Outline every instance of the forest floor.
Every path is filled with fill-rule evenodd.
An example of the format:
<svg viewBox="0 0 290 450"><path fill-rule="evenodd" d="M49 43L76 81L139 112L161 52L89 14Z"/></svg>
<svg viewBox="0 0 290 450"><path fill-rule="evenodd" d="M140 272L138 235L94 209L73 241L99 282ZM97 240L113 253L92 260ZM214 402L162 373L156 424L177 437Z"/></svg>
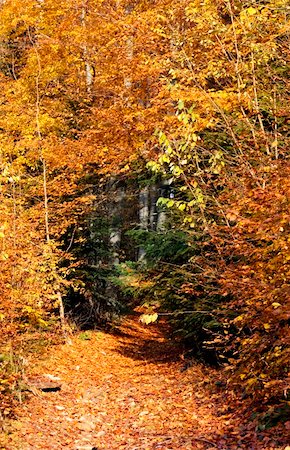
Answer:
<svg viewBox="0 0 290 450"><path fill-rule="evenodd" d="M32 391L18 408L3 448L7 450L58 450L62 449L77 450L150 450L165 449L228 450L285 449L258 432L249 425L243 425L240 418L228 403L223 392L216 392L210 382L219 373L199 363L195 363L186 370L182 371L183 363L175 343L166 337L164 328L158 324L142 325L136 317L127 317L114 334L97 331L79 333L73 336L71 343L51 346L37 362L33 360L26 371L27 383ZM38 388L46 384L60 390L44 392Z"/></svg>

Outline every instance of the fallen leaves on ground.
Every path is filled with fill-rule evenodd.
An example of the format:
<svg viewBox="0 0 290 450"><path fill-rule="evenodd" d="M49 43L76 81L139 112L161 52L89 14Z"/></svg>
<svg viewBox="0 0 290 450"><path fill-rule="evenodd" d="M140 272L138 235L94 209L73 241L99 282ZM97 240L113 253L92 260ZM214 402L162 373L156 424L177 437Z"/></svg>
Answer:
<svg viewBox="0 0 290 450"><path fill-rule="evenodd" d="M254 431L245 436L242 444L237 421L232 414L226 414L227 408L225 404L219 411L214 395L208 388L209 377L216 373L200 364L195 364L186 371L181 372L182 363L178 355L178 350L173 341L165 338L160 325L145 326L135 318L128 317L114 335L99 331L88 332L84 340L84 334L75 335L70 345L58 345L47 349L45 357L32 365L27 377L27 383L31 388L29 399L19 406L9 439L6 450L58 450L62 449L77 450L135 450L220 449L224 450L239 449L279 449L270 443L266 446L260 446ZM60 390L45 392L40 389L50 384L61 386Z"/></svg>

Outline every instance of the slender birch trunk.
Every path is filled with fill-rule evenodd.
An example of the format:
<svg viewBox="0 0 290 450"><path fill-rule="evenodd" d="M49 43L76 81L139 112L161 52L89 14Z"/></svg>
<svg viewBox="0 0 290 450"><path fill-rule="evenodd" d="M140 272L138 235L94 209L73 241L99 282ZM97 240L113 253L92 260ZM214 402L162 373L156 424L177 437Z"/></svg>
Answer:
<svg viewBox="0 0 290 450"><path fill-rule="evenodd" d="M139 224L140 228L144 230L148 230L149 220L149 213L150 209L149 202L149 187L147 186L140 190L139 195ZM138 261L143 261L143 263L146 259L146 253L144 248L143 247L139 247L138 254Z"/></svg>
<svg viewBox="0 0 290 450"><path fill-rule="evenodd" d="M92 91L93 81L93 68L89 61L88 54L88 48L86 42L83 46L83 53L85 68L85 76L87 93L91 96ZM88 3L84 2L81 10L81 14L80 21L81 19L81 24L84 30L84 36L86 32L86 24L87 8L87 4Z"/></svg>

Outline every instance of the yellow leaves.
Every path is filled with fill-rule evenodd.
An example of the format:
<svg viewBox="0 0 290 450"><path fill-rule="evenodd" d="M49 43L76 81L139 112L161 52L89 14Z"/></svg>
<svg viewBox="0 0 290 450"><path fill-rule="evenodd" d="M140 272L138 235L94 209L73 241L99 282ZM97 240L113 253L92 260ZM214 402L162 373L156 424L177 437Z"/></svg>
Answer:
<svg viewBox="0 0 290 450"><path fill-rule="evenodd" d="M20 177L18 176L12 176L8 178L8 182L12 184L13 184L20 181Z"/></svg>
<svg viewBox="0 0 290 450"><path fill-rule="evenodd" d="M194 229L196 225L193 219L194 218L190 216L186 216L183 220L183 222L185 225L189 225L189 227L193 229L193 227Z"/></svg>
<svg viewBox="0 0 290 450"><path fill-rule="evenodd" d="M158 314L156 313L152 314L144 314L140 316L140 321L145 324L148 325L148 324L156 322L158 318Z"/></svg>
<svg viewBox="0 0 290 450"><path fill-rule="evenodd" d="M257 19L257 17L256 17L259 12L256 8L252 7L249 7L241 12L240 15L240 20L243 25L244 26L250 29L253 25Z"/></svg>
<svg viewBox="0 0 290 450"><path fill-rule="evenodd" d="M263 326L266 332L270 332L269 331L271 327L272 326L268 323L264 323Z"/></svg>
<svg viewBox="0 0 290 450"><path fill-rule="evenodd" d="M274 346L274 351L273 355L276 357L279 357L281 355L282 351L282 347L280 346L276 346L275 348Z"/></svg>
<svg viewBox="0 0 290 450"><path fill-rule="evenodd" d="M253 376L247 379L247 378L249 374L247 373L241 373L239 376L240 380L243 381L244 381L244 386L245 384L246 391L250 391L259 381L259 380L257 377Z"/></svg>
<svg viewBox="0 0 290 450"><path fill-rule="evenodd" d="M279 141L275 140L271 143L271 148L277 148L278 144L278 142Z"/></svg>
<svg viewBox="0 0 290 450"><path fill-rule="evenodd" d="M213 100L219 108L220 108L226 112L231 112L235 110L237 106L241 105L241 99L239 94L234 92L222 90L223 91L218 91L211 93L211 96Z"/></svg>
<svg viewBox="0 0 290 450"><path fill-rule="evenodd" d="M162 154L159 158L159 160L158 158L160 164L169 163L170 163L170 159L168 155L166 154Z"/></svg>
<svg viewBox="0 0 290 450"><path fill-rule="evenodd" d="M247 388L250 388L258 382L258 379L255 377L251 377L253 378L249 378L246 383Z"/></svg>
<svg viewBox="0 0 290 450"><path fill-rule="evenodd" d="M37 320L37 324L42 327L44 328L48 326L48 323L44 320L42 318L38 317Z"/></svg>
<svg viewBox="0 0 290 450"><path fill-rule="evenodd" d="M128 173L130 170L130 165L126 164L120 171L122 173Z"/></svg>
<svg viewBox="0 0 290 450"><path fill-rule="evenodd" d="M271 166L265 166L264 165L263 170L265 173L270 173L272 169Z"/></svg>
<svg viewBox="0 0 290 450"><path fill-rule="evenodd" d="M177 209L182 212L185 211L188 205L188 203L187 202L177 201L177 200L160 197L158 200L157 205L162 206L166 206L167 208L171 208L175 207ZM187 220L188 222L191 220Z"/></svg>
<svg viewBox="0 0 290 450"><path fill-rule="evenodd" d="M279 308L280 306L281 308L281 304L277 302L273 302L272 305L274 308L275 309Z"/></svg>
<svg viewBox="0 0 290 450"><path fill-rule="evenodd" d="M178 206L178 208L180 211L184 211L186 208L186 204L184 203L180 203Z"/></svg>
<svg viewBox="0 0 290 450"><path fill-rule="evenodd" d="M164 15L160 14L157 14L157 18L160 22L167 23L168 21L168 17Z"/></svg>
<svg viewBox="0 0 290 450"><path fill-rule="evenodd" d="M242 322L244 320L245 316L244 314L238 316L233 320L233 324L234 323L236 324Z"/></svg>
<svg viewBox="0 0 290 450"><path fill-rule="evenodd" d="M42 316L43 312L42 311L30 306L31 305L26 305L22 308L22 312L30 324L39 326L43 328L47 327L48 323L44 320Z"/></svg>
<svg viewBox="0 0 290 450"><path fill-rule="evenodd" d="M258 10L256 8L250 7L249 8L245 10L245 13L250 16L256 15L258 12Z"/></svg>
<svg viewBox="0 0 290 450"><path fill-rule="evenodd" d="M183 110L184 108L184 101L183 100L179 100L178 103L178 107L177 105L178 110Z"/></svg>
<svg viewBox="0 0 290 450"><path fill-rule="evenodd" d="M275 56L277 50L277 46L275 42L276 41L268 41L270 42L262 43L252 43L251 45L251 49L253 53L255 59L255 63L257 66L266 63Z"/></svg>
<svg viewBox="0 0 290 450"><path fill-rule="evenodd" d="M161 165L158 163L153 161L149 161L146 166L148 169L155 173L157 173L161 171Z"/></svg>
<svg viewBox="0 0 290 450"><path fill-rule="evenodd" d="M35 311L35 309L30 306L24 306L22 310L23 312L27 312L28 314L36 312Z"/></svg>
<svg viewBox="0 0 290 450"><path fill-rule="evenodd" d="M187 20L194 21L195 27L203 32L211 33L214 32L217 27L220 27L220 23L218 19L218 16L216 4L211 0L205 0L201 2L197 0L193 0L185 9Z"/></svg>
<svg viewBox="0 0 290 450"><path fill-rule="evenodd" d="M157 36L159 36L163 38L165 38L169 36L167 31L160 25L158 26L156 26L153 30L153 32L157 34Z"/></svg>
<svg viewBox="0 0 290 450"><path fill-rule="evenodd" d="M210 165L211 163L210 170L213 174L219 174L222 170L225 165L225 163L223 159L224 157L223 153L221 150L217 150L217 152L216 150L210 158L209 161Z"/></svg>
<svg viewBox="0 0 290 450"><path fill-rule="evenodd" d="M265 383L264 384L264 388L269 389L281 384L280 380L273 380L269 381Z"/></svg>
<svg viewBox="0 0 290 450"><path fill-rule="evenodd" d="M175 177L179 177L183 172L183 171L179 166L175 165L173 165L170 169L172 173Z"/></svg>

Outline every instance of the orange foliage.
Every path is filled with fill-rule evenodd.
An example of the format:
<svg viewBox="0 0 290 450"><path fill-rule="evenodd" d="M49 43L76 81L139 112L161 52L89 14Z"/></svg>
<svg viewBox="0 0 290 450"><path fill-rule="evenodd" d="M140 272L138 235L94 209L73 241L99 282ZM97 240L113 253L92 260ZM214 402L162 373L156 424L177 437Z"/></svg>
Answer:
<svg viewBox="0 0 290 450"><path fill-rule="evenodd" d="M280 395L286 385L286 374L283 367L286 357L287 302L289 298L289 168L287 160L289 152L289 80L287 76L289 65L289 21L287 0L257 2L250 6L239 1L207 0L180 1L164 0L149 1L51 0L7 0L1 3L0 35L1 39L0 85L1 119L0 199L1 203L0 256L2 264L0 321L9 336L30 326L47 327L47 312L57 309L58 292L65 291L65 269L59 270L60 263L72 257L55 244L83 222L97 201L95 187L105 185L107 179L116 173L125 175L152 159L156 159L152 167L175 179L183 194L168 205L185 214L182 226L194 234L202 229L214 246L216 261L208 263L220 277L221 293L232 294L232 307L238 315L232 322L238 331L225 339L226 345L239 351L239 362L233 362L235 382L242 381L254 391L263 386L267 395L275 378ZM156 130L163 130L158 141L152 136ZM257 351L263 356L256 361L254 357Z"/></svg>

